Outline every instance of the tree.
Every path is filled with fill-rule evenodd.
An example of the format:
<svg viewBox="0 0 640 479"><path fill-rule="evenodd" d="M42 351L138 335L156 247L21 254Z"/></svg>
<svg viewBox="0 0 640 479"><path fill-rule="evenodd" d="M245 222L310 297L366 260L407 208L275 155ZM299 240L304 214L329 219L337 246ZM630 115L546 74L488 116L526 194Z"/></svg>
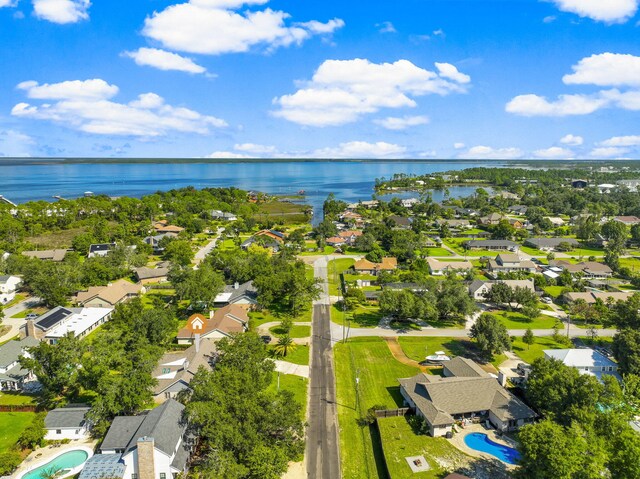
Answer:
<svg viewBox="0 0 640 479"><path fill-rule="evenodd" d="M515 228L510 224L508 220L502 219L498 224L494 226L491 230L492 235L491 236L492 239L498 239L507 240L512 238L515 232Z"/></svg>
<svg viewBox="0 0 640 479"><path fill-rule="evenodd" d="M316 226L313 231L315 237L320 238L327 238L332 237L337 235L338 231L335 223L328 218L326 218Z"/></svg>
<svg viewBox="0 0 640 479"><path fill-rule="evenodd" d="M526 305L521 309L522 314L526 317L529 322L531 322L535 319L540 315L540 309L536 306L538 305Z"/></svg>
<svg viewBox="0 0 640 479"><path fill-rule="evenodd" d="M520 308L525 307L535 308L538 302L538 298L534 291L528 288L516 286L513 290L512 302L516 304L516 308ZM537 314L533 317L537 317Z"/></svg>
<svg viewBox="0 0 640 479"><path fill-rule="evenodd" d="M419 295L409 290L404 289L398 290L384 289L379 299L380 311L383 315L404 321L412 319L415 320L424 320L428 321L437 318L437 312L433 305L433 295Z"/></svg>
<svg viewBox="0 0 640 479"><path fill-rule="evenodd" d="M175 288L178 298L187 300L193 305L203 306L207 305L209 306L213 305L215 298L224 288L224 279L222 275L214 270L208 263L202 263L197 270L192 269L188 267L179 267L173 266L170 270L168 278Z"/></svg>
<svg viewBox="0 0 640 479"><path fill-rule="evenodd" d="M607 239L607 249L619 253L623 252L629 235L628 228L623 222L612 220L602 225L602 235Z"/></svg>
<svg viewBox="0 0 640 479"><path fill-rule="evenodd" d="M477 306L475 302L468 293L468 289L464 283L456 278L455 274L449 274L446 279L440 282L435 292L436 298L436 306L440 320L448 322L454 321L459 322L464 322L466 318L477 310Z"/></svg>
<svg viewBox="0 0 640 479"><path fill-rule="evenodd" d="M285 335L289 335L290 332L293 326L293 321L290 317L286 317L281 320L279 327L279 330Z"/></svg>
<svg viewBox="0 0 640 479"><path fill-rule="evenodd" d="M522 338L523 342L528 345L528 349L530 349L530 346L535 343L535 337L531 329L529 328L528 328Z"/></svg>
<svg viewBox="0 0 640 479"><path fill-rule="evenodd" d="M502 282L498 282L493 284L489 290L484 294L485 299L490 302L498 305L511 303L513 298L513 291L506 283Z"/></svg>
<svg viewBox="0 0 640 479"><path fill-rule="evenodd" d="M191 243L186 240L172 240L166 247L164 253L164 258L180 266L189 266L194 257L194 253L191 247Z"/></svg>
<svg viewBox="0 0 640 479"><path fill-rule="evenodd" d="M615 335L612 346L613 352L615 357L618 362L621 373L628 374L640 375L640 331L631 329L624 329Z"/></svg>
<svg viewBox="0 0 640 479"><path fill-rule="evenodd" d="M279 338L276 345L274 347L274 351L278 356L285 357L291 352L292 352L298 347L291 337L287 334Z"/></svg>
<svg viewBox="0 0 640 479"><path fill-rule="evenodd" d="M15 451L7 452L0 453L0 474L7 476L11 474L22 462L22 457L20 453Z"/></svg>
<svg viewBox="0 0 640 479"><path fill-rule="evenodd" d="M501 354L504 350L511 351L511 344L507 329L495 316L485 313L480 316L471 328L470 337L476 340L479 348L483 354L488 359L492 359L494 354Z"/></svg>
<svg viewBox="0 0 640 479"><path fill-rule="evenodd" d="M40 447L44 445L44 439L46 434L45 425L45 413L38 413L35 417L30 425L23 431L18 440L17 443L22 449L35 449L36 447Z"/></svg>

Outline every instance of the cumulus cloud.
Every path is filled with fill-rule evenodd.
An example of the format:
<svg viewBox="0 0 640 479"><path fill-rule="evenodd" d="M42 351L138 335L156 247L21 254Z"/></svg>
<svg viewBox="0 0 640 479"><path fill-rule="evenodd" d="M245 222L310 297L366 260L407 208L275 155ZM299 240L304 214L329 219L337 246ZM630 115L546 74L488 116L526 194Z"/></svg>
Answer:
<svg viewBox="0 0 640 479"><path fill-rule="evenodd" d="M15 7L17 4L17 0L0 0L0 8L7 7Z"/></svg>
<svg viewBox="0 0 640 479"><path fill-rule="evenodd" d="M406 152L406 148L402 146L385 142L381 142L371 143L363 141L353 141L351 142L342 143L337 147L333 147L318 149L304 156L312 158L326 158L330 159L341 158L352 158L356 159L369 158L375 159L382 158L402 158Z"/></svg>
<svg viewBox="0 0 640 479"><path fill-rule="evenodd" d="M400 60L393 63L375 64L366 59L354 59L352 60L325 60L316 71L311 81L301 83L300 89L294 93L273 99L273 104L280 108L272 113L276 116L302 125L323 127L342 125L356 121L366 114L374 113L383 108L401 108L418 106L413 97L431 94L446 95L450 93L462 93L466 91L469 77L457 71L455 66L443 63L437 64L438 73L421 68L406 60Z"/></svg>
<svg viewBox="0 0 640 479"><path fill-rule="evenodd" d="M551 148L535 150L532 155L536 158L547 159L570 159L575 157L574 152L566 148L558 147L549 147Z"/></svg>
<svg viewBox="0 0 640 479"><path fill-rule="evenodd" d="M629 54L619 54L606 52L601 54L595 54L580 60L576 65L572 66L574 73L566 75L562 78L565 84L588 84L602 86L630 86L635 87L640 86L640 57Z"/></svg>
<svg viewBox="0 0 640 479"><path fill-rule="evenodd" d="M523 151L518 148L511 147L505 148L494 148L492 147L479 145L469 148L467 151L460 154L458 158L473 159L515 159L523 157Z"/></svg>
<svg viewBox="0 0 640 479"><path fill-rule="evenodd" d="M215 117L201 114L187 108L168 105L162 97L153 93L140 94L135 100L125 103L120 103L113 100L120 90L100 78L82 81L78 80L58 83L41 85L34 81L19 83L18 88L25 91L27 98L45 101L34 105L25 102L19 103L12 108L12 115L17 117L55 122L83 132L101 135L135 136L142 137L161 137L173 132L208 134L212 128L221 128L228 125L225 121Z"/></svg>
<svg viewBox="0 0 640 479"><path fill-rule="evenodd" d="M386 21L375 25L378 27L380 33L394 33L397 31L396 30L392 22Z"/></svg>
<svg viewBox="0 0 640 479"><path fill-rule="evenodd" d="M153 48L140 48L137 50L124 52L124 55L134 60L137 65L144 66L148 66L162 70L172 70L185 72L195 74L199 74L207 72L205 68L197 64L191 59L164 50Z"/></svg>
<svg viewBox="0 0 640 479"><path fill-rule="evenodd" d="M234 150L239 151L261 155L265 155L276 154L278 150L275 146L269 145L263 145L251 143L235 144L234 146Z"/></svg>
<svg viewBox="0 0 640 479"><path fill-rule="evenodd" d="M0 130L0 156L11 157L20 157L31 156L32 145L34 144L33 139L29 136L14 130Z"/></svg>
<svg viewBox="0 0 640 479"><path fill-rule="evenodd" d="M560 139L560 143L572 146L578 146L583 145L584 141L583 137L571 134L568 134L563 137Z"/></svg>
<svg viewBox="0 0 640 479"><path fill-rule="evenodd" d="M607 23L622 23L634 16L638 8L638 0L550 0L556 5L558 9L562 11L576 14L580 16Z"/></svg>
<svg viewBox="0 0 640 479"><path fill-rule="evenodd" d="M220 159L245 159L254 158L254 156L227 151L217 151L205 156L205 158Z"/></svg>
<svg viewBox="0 0 640 479"><path fill-rule="evenodd" d="M590 152L590 156L597 158L620 158L624 155L630 151L626 148L616 147L597 147Z"/></svg>
<svg viewBox="0 0 640 479"><path fill-rule="evenodd" d="M184 52L216 55L228 53L246 52L253 47L262 47L269 50L294 44L300 44L315 35L327 35L344 26L342 19L333 19L326 23L315 21L287 24L290 15L282 11L275 11L269 8L258 10L234 11L246 5L265 5L270 0L248 0L244 1L226 0L191 0L187 2L169 6L147 18L143 30L144 35L162 44L165 48Z"/></svg>
<svg viewBox="0 0 640 479"><path fill-rule="evenodd" d="M88 10L91 5L90 0L33 0L34 14L39 18L55 23L62 24L74 23L89 19Z"/></svg>
<svg viewBox="0 0 640 479"><path fill-rule="evenodd" d="M389 117L382 119L374 120L374 124L375 123L387 129L392 130L403 130L415 126L423 125L429 123L428 117L424 116L406 116L401 118L397 117Z"/></svg>
<svg viewBox="0 0 640 479"><path fill-rule="evenodd" d="M573 95L560 95L556 101L549 101L545 97L533 94L526 94L517 96L507 103L505 110L508 112L524 116L557 116L584 115L592 113L608 104L607 100L598 96L592 96L579 94Z"/></svg>
<svg viewBox="0 0 640 479"><path fill-rule="evenodd" d="M599 146L606 147L631 147L640 146L640 135L629 135L627 136L619 136L608 139L599 143Z"/></svg>

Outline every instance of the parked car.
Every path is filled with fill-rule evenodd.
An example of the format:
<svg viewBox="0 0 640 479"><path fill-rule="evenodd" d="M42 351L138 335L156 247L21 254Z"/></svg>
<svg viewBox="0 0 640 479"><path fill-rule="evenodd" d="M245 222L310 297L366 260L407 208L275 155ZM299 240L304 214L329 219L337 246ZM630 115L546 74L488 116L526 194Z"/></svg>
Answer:
<svg viewBox="0 0 640 479"><path fill-rule="evenodd" d="M270 343L272 339L271 336L267 335L262 335L264 336L261 336L262 341L266 344L268 344Z"/></svg>
<svg viewBox="0 0 640 479"><path fill-rule="evenodd" d="M30 313L25 316L25 320L33 320L38 318L40 316L36 313Z"/></svg>
<svg viewBox="0 0 640 479"><path fill-rule="evenodd" d="M548 297L542 297L542 302L546 303L547 304L551 304L553 302L552 298Z"/></svg>

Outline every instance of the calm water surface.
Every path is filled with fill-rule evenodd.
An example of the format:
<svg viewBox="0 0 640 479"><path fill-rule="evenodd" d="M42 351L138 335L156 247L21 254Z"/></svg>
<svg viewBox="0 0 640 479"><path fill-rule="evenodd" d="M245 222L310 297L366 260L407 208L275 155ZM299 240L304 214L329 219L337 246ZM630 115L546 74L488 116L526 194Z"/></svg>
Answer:
<svg viewBox="0 0 640 479"><path fill-rule="evenodd" d="M93 160L86 163L25 160L0 161L0 193L17 203L33 200L51 200L55 194L69 199L80 196L86 191L113 196L131 196L138 197L161 190L191 186L198 188L234 186L243 189L260 191L271 194L293 194L302 189L306 191L308 203L318 210L329 193L333 192L341 199L352 202L370 199L373 192L374 179L384 177L389 179L394 173L423 174L480 166L487 163L440 161L353 161L279 162L273 161L222 163L210 162L196 163L177 160L172 162L114 163L103 163ZM453 197L471 194L475 187L455 187L448 190ZM433 198L437 201L444 197L444 191L433 191ZM490 166L504 166L504 163L492 162ZM402 196L417 196L414 192Z"/></svg>

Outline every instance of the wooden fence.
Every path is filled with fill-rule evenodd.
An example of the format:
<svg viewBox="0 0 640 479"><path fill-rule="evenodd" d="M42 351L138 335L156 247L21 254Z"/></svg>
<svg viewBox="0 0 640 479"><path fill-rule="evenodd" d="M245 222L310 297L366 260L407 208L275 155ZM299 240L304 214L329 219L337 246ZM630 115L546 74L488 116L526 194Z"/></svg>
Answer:
<svg viewBox="0 0 640 479"><path fill-rule="evenodd" d="M385 410L375 410L375 414L377 418L398 417L403 416L414 413L413 408L397 408L399 409Z"/></svg>
<svg viewBox="0 0 640 479"><path fill-rule="evenodd" d="M35 405L0 405L0 412L36 412L37 408Z"/></svg>

